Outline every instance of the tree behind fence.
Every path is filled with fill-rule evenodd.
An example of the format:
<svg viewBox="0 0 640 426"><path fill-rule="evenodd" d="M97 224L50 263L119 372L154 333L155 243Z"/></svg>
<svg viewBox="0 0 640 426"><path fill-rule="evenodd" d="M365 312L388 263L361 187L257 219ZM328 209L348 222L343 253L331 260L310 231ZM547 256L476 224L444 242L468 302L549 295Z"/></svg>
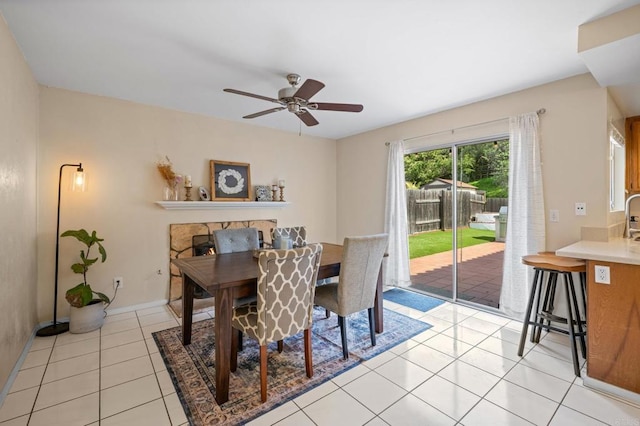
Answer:
<svg viewBox="0 0 640 426"><path fill-rule="evenodd" d="M408 225L410 234L429 231L451 229L452 225L451 213L452 205L452 190L433 189L431 190L406 190ZM457 227L467 226L475 214L485 212L498 212L500 206L507 205L508 198L485 199L484 194L478 194L467 191L458 191L458 198Z"/></svg>

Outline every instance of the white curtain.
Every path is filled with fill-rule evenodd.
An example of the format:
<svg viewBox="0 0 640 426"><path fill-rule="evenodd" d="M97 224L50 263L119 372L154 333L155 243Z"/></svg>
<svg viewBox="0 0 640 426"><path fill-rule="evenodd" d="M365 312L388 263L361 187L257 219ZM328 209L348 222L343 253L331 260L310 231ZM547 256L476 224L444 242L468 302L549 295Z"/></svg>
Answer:
<svg viewBox="0 0 640 426"><path fill-rule="evenodd" d="M406 190L404 166L404 146L403 141L394 141L389 144L389 153L388 160L385 217L385 232L389 234L389 241L388 256L385 269L385 284L391 286L406 287L410 285L407 218L406 205Z"/></svg>
<svg viewBox="0 0 640 426"><path fill-rule="evenodd" d="M503 273L503 281L500 299L500 310L512 318L523 319L525 312L533 277L533 269L522 264L522 256L545 250L545 215L539 141L539 124L538 115L534 112L510 118L509 194L508 213Z"/></svg>

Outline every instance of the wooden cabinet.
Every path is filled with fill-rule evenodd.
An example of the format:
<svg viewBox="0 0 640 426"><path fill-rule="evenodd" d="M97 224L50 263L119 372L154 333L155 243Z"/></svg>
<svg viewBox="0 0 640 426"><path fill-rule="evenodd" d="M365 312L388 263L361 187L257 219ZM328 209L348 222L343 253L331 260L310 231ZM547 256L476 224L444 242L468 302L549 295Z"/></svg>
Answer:
<svg viewBox="0 0 640 426"><path fill-rule="evenodd" d="M625 148L626 170L626 182L625 186L628 196L640 192L640 116L628 117L625 122Z"/></svg>
<svg viewBox="0 0 640 426"><path fill-rule="evenodd" d="M636 393L640 393L640 362L638 362L640 351L640 265L635 265L588 260L587 314L587 376ZM595 283L594 265L610 266L610 284Z"/></svg>

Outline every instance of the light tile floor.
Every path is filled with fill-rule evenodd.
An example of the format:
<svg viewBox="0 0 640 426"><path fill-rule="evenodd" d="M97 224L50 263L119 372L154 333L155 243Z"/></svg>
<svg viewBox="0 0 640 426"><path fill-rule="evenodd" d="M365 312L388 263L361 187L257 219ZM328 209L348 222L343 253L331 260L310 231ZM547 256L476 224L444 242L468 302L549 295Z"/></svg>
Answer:
<svg viewBox="0 0 640 426"><path fill-rule="evenodd" d="M527 341L524 358L516 355L521 323L471 308L446 302L426 314L385 301L385 306L434 325L434 327L327 382L253 421L251 425L525 425L640 425L640 408L585 388L581 379L574 377L566 335L546 333L538 346ZM65 334L55 337L35 339L28 355L0 411L0 425L184 425L187 419L150 333L178 325L179 321L166 306L109 316L101 330L81 335ZM196 320L209 318L208 314L198 314Z"/></svg>

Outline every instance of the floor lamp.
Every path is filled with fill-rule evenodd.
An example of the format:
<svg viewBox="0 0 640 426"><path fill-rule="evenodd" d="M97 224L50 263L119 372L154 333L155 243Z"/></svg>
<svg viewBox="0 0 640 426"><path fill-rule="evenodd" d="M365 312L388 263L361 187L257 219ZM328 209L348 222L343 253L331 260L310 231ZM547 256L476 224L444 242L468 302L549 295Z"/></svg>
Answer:
<svg viewBox="0 0 640 426"><path fill-rule="evenodd" d="M40 328L36 333L37 336L51 336L63 333L69 331L69 322L57 322L57 306L58 284L59 243L60 229L60 211L62 175L64 167L77 167L73 177L72 186L72 191L84 191L86 186L86 177L81 163L77 164L64 164L60 167L59 174L58 190L57 209L56 246L55 259L54 303L53 308L53 324Z"/></svg>

